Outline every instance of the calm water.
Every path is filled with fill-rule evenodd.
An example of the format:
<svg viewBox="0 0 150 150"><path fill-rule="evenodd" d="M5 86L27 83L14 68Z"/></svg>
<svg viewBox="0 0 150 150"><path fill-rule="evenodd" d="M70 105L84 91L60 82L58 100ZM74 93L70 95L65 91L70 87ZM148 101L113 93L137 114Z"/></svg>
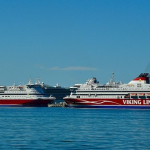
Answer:
<svg viewBox="0 0 150 150"><path fill-rule="evenodd" d="M74 149L78 150L93 149L110 149L139 150L150 149L150 110L121 110L87 109L80 109L58 108L0 108L0 149L37 149L41 150L50 149L60 149L69 150Z"/></svg>

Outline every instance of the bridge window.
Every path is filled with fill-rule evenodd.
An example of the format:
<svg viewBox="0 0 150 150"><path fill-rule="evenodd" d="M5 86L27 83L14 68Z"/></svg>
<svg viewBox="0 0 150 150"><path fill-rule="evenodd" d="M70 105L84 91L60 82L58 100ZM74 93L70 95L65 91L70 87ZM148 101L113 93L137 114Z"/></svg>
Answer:
<svg viewBox="0 0 150 150"><path fill-rule="evenodd" d="M138 99L138 96L131 96L132 99Z"/></svg>
<svg viewBox="0 0 150 150"><path fill-rule="evenodd" d="M144 96L139 96L140 99L146 99L146 97Z"/></svg>
<svg viewBox="0 0 150 150"><path fill-rule="evenodd" d="M139 83L138 82L137 87L141 87L141 83Z"/></svg>

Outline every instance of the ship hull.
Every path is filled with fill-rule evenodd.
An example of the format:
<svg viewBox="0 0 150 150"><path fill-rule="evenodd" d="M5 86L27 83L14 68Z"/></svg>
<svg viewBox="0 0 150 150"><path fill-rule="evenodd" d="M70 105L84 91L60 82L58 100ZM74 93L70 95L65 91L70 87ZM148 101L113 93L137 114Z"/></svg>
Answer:
<svg viewBox="0 0 150 150"><path fill-rule="evenodd" d="M53 102L55 100L53 99L2 99L4 100L0 99L0 107L48 107L48 104Z"/></svg>
<svg viewBox="0 0 150 150"><path fill-rule="evenodd" d="M88 98L83 99L85 98L80 99L82 98L64 98L65 102L67 103L68 107L81 108L98 108L115 109L120 109L118 108L123 109L150 109L150 99L106 99L94 98L96 99Z"/></svg>

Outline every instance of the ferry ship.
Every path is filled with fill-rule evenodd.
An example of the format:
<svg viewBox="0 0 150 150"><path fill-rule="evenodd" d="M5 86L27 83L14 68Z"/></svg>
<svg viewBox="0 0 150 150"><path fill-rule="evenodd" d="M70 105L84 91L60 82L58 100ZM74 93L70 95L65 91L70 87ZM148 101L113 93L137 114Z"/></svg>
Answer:
<svg viewBox="0 0 150 150"><path fill-rule="evenodd" d="M44 92L48 95L50 95L56 98L55 101L63 101L63 97L68 96L66 95L70 95L71 92L69 87L63 87L58 84L55 85L57 86L53 86L47 85L46 84L43 86Z"/></svg>
<svg viewBox="0 0 150 150"><path fill-rule="evenodd" d="M78 84L78 86L74 86L70 95L63 98L69 107L86 108L116 108L143 109L150 109L150 86L149 77L150 77L149 73L142 73L137 77L129 82L128 84L124 84L121 82L114 82L113 80L114 76L114 72L109 82L105 84L99 84L99 83L96 78L89 79L86 83L82 84Z"/></svg>
<svg viewBox="0 0 150 150"><path fill-rule="evenodd" d="M40 84L40 82L38 79L37 82L34 84L33 85L31 78L28 83L29 84L16 86L15 84L12 86L0 86L0 106L11 106L18 107L22 106L27 107L48 107L48 104L53 102L55 99L55 97L51 97L51 96L45 94L43 89L44 83Z"/></svg>

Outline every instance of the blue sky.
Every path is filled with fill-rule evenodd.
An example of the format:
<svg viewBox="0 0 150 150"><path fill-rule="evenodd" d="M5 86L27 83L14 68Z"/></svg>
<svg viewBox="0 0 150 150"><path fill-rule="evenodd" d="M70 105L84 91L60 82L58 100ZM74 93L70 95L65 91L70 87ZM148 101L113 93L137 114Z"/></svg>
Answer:
<svg viewBox="0 0 150 150"><path fill-rule="evenodd" d="M150 72L150 0L93 0L22 0L0 0L0 71L0 85L11 85L14 81L18 84L27 82L30 77L35 81L38 76L45 84L54 85L58 83L62 86L70 87L76 83L82 83L86 80L92 77L96 77L101 83L105 83L110 79L112 72L115 72L115 80L119 81L128 82L142 72Z"/></svg>

